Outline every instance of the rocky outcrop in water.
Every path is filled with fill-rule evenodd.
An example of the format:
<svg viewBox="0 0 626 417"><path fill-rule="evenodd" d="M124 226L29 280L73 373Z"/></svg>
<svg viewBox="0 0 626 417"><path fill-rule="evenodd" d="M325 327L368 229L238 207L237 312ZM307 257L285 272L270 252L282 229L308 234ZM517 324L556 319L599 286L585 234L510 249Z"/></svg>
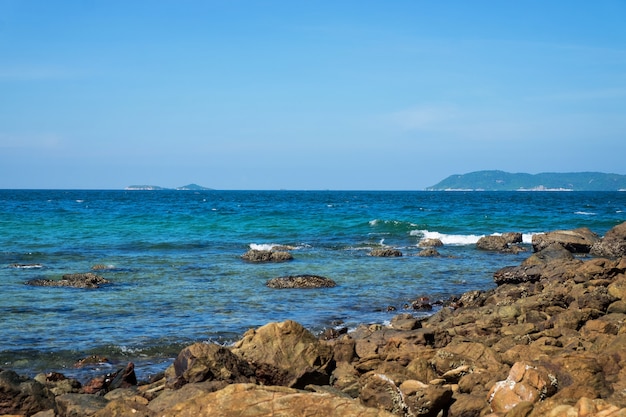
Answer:
<svg viewBox="0 0 626 417"><path fill-rule="evenodd" d="M248 262L256 263L279 262L284 262L292 260L293 256L289 252L285 251L263 250L259 250L253 249L242 255L242 259Z"/></svg>
<svg viewBox="0 0 626 417"><path fill-rule="evenodd" d="M26 282L27 285L53 287L68 287L90 289L98 288L103 285L110 283L110 281L101 276L91 273L79 273L75 274L64 274L60 280L44 279L33 279Z"/></svg>
<svg viewBox="0 0 626 417"><path fill-rule="evenodd" d="M377 257L400 257L402 256L402 252L400 250L389 248L375 248L370 251L370 256Z"/></svg>
<svg viewBox="0 0 626 417"><path fill-rule="evenodd" d="M558 243L570 252L575 253L587 254L596 243L600 241L600 237L588 228L579 228L572 230L561 230L537 234L533 235L532 240L532 244L534 252L538 252L553 243Z"/></svg>
<svg viewBox="0 0 626 417"><path fill-rule="evenodd" d="M274 278L271 279L266 282L266 286L278 289L292 289L299 288L297 289L314 288L327 288L334 287L337 285L335 281L325 277L314 275L296 275L294 276L290 276Z"/></svg>

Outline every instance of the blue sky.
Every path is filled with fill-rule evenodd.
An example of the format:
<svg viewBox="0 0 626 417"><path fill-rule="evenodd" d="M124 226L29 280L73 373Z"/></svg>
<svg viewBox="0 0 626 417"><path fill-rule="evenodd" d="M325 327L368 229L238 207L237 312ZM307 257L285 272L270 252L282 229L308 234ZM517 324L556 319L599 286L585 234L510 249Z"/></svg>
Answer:
<svg viewBox="0 0 626 417"><path fill-rule="evenodd" d="M0 188L122 188L131 184L152 184L171 187L194 183L218 189L317 189L420 190L450 175L489 169L528 173L592 171L626 174L626 1L388 1L157 1L98 1L0 0Z"/></svg>

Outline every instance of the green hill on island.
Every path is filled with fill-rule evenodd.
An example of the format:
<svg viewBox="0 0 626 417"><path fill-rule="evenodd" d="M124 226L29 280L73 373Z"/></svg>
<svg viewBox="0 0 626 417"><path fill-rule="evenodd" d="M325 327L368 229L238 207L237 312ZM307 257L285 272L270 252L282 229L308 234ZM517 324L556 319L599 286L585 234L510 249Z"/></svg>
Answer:
<svg viewBox="0 0 626 417"><path fill-rule="evenodd" d="M481 191L626 191L626 175L591 172L563 173L541 173L537 174L519 173L511 173L495 170L478 171L460 175L452 175L438 183L425 189L431 191L452 191L456 190Z"/></svg>

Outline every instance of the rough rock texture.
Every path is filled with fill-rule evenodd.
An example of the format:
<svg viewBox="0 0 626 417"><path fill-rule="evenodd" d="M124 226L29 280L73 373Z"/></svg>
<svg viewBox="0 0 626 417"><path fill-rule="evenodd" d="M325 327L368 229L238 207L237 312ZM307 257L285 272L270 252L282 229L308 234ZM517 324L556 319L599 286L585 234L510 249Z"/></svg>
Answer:
<svg viewBox="0 0 626 417"><path fill-rule="evenodd" d="M315 275L298 275L294 276L290 276L274 278L267 281L266 285L271 288L283 289L288 288L323 288L334 287L336 286L336 282L328 278Z"/></svg>
<svg viewBox="0 0 626 417"><path fill-rule="evenodd" d="M164 411L158 415L165 417L185 417L208 416L235 417L245 416L252 417L300 417L317 416L340 417L393 417L390 413L374 408L365 407L355 400L326 393L318 393L304 392L289 388L273 386L261 386L249 384L234 384L213 393L193 398Z"/></svg>
<svg viewBox="0 0 626 417"><path fill-rule="evenodd" d="M430 247L420 251L417 255L417 256L424 257L438 257L442 255L435 249L431 247Z"/></svg>
<svg viewBox="0 0 626 417"><path fill-rule="evenodd" d="M300 324L293 321L288 320L281 323L271 323L257 329L253 329L246 332L241 340L235 344L231 351L252 364L256 369L256 377L265 384L281 385L298 388L302 388L309 384L323 385L327 384L334 365L332 349L321 342Z"/></svg>
<svg viewBox="0 0 626 417"><path fill-rule="evenodd" d="M593 245L590 251L592 255L613 258L626 256L626 221L609 230L602 239Z"/></svg>
<svg viewBox="0 0 626 417"><path fill-rule="evenodd" d="M588 228L584 227L572 230L561 230L545 233L533 235L532 242L533 250L536 252L540 251L546 247L553 243L558 243L572 253L589 253L593 245L600 241L600 237Z"/></svg>
<svg viewBox="0 0 626 417"><path fill-rule="evenodd" d="M258 263L279 262L284 262L292 260L293 256L289 252L285 251L261 250L256 250L254 249L249 251L242 255L242 259L248 262Z"/></svg>
<svg viewBox="0 0 626 417"><path fill-rule="evenodd" d="M375 248L377 249L372 249L370 253L370 256L379 257L400 257L402 256L402 252L400 250L388 248Z"/></svg>
<svg viewBox="0 0 626 417"><path fill-rule="evenodd" d="M167 369L165 374L168 387L177 388L189 383L202 382L208 380L215 380L224 381L228 383L243 382L254 382L254 371L248 363L232 353L229 349L217 344L196 343L183 349L179 354L173 364Z"/></svg>
<svg viewBox="0 0 626 417"><path fill-rule="evenodd" d="M443 246L443 242L439 239L435 238L426 238L419 241L418 246L421 247L439 247Z"/></svg>
<svg viewBox="0 0 626 417"><path fill-rule="evenodd" d="M54 403L54 396L46 389L44 385L34 380L22 377L10 370L0 370L0 415L5 414L21 414L30 415L40 411L52 408Z"/></svg>
<svg viewBox="0 0 626 417"><path fill-rule="evenodd" d="M479 239L476 244L478 249L489 251L494 251L506 253L518 253L526 250L516 244L522 242L522 234L511 232L500 235L494 235L484 236Z"/></svg>
<svg viewBox="0 0 626 417"><path fill-rule="evenodd" d="M93 288L99 288L101 285L111 283L103 277L92 273L79 273L75 274L66 274L61 277L63 278L59 280L43 279L34 279L26 282L27 285L40 286L67 287L92 289Z"/></svg>

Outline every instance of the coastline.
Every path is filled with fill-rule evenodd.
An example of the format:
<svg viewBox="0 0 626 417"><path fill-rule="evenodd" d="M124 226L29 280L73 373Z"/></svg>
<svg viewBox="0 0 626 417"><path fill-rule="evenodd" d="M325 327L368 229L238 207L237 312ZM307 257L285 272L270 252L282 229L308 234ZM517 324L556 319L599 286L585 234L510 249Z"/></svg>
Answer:
<svg viewBox="0 0 626 417"><path fill-rule="evenodd" d="M0 413L44 417L79 415L109 416L114 415L173 416L194 415L237 415L244 410L250 415L435 416L445 412L447 416L623 416L626 410L626 255L626 222L608 232L600 244L591 245L591 256L573 250L572 230L533 241L536 250L523 263L493 272L497 287L491 290L466 292L451 304L425 319L406 314L396 315L389 325L363 325L349 333L328 331L319 339L295 321L270 323L247 332L233 347L199 342L183 349L164 375L146 384L137 384L132 364L112 375L97 378L82 386L57 374L44 374L32 379L18 377L9 371L0 372L1 391L21 400L13 409L1 408ZM620 256L597 256L618 247Z"/></svg>

